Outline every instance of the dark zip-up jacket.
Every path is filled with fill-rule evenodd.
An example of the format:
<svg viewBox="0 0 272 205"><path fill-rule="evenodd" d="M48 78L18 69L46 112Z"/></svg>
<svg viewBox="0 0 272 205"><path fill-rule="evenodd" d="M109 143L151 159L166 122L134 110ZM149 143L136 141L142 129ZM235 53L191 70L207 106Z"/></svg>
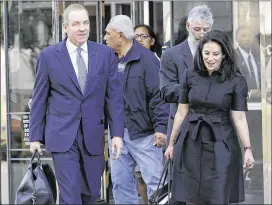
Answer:
<svg viewBox="0 0 272 205"><path fill-rule="evenodd" d="M124 82L123 86L125 110L125 123L129 133L130 139L132 140L150 135L156 132L167 133L167 128L169 112L169 104L164 103L160 96L159 69L160 63L155 55L149 50L140 45L137 41L134 41L133 45L128 54L124 74Z"/></svg>

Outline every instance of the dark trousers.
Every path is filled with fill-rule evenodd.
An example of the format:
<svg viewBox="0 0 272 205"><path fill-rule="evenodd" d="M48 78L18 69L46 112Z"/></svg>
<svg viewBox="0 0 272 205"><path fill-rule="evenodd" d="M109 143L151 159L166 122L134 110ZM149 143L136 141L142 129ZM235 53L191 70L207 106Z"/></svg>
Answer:
<svg viewBox="0 0 272 205"><path fill-rule="evenodd" d="M105 163L104 159L104 155L94 156L90 155L85 146L84 139L82 132L82 127L81 125L74 142L68 151L61 153L56 152L52 153L53 160L55 171L56 177L58 182L59 190L59 204L95 204L100 195L101 179L104 169Z"/></svg>

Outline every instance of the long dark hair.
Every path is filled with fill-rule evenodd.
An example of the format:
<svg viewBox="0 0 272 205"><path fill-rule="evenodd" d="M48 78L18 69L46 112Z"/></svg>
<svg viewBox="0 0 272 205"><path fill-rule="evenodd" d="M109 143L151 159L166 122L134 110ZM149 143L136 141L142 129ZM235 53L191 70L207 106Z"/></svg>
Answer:
<svg viewBox="0 0 272 205"><path fill-rule="evenodd" d="M222 60L219 70L222 74L221 77L221 81L223 81L231 77L231 75L239 71L236 61L235 52L233 46L226 35L222 32L217 30L213 30L205 34L203 38L200 42L197 49L194 60L194 68L201 76L207 75L207 70L204 63L202 53L203 48L206 43L210 42L214 42L220 45L224 57Z"/></svg>
<svg viewBox="0 0 272 205"><path fill-rule="evenodd" d="M162 52L162 46L161 46L155 33L152 28L152 27L149 26L144 24L140 24L134 27L134 32L137 28L141 28L141 27L145 28L148 32L148 33L151 37L152 38L156 41L155 42L152 46L151 44L150 50L154 52L156 52L157 55L160 59Z"/></svg>

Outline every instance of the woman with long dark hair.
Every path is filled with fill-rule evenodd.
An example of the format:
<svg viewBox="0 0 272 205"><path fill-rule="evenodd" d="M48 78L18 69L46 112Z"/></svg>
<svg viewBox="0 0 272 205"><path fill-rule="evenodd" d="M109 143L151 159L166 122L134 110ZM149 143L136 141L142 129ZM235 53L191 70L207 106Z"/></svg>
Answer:
<svg viewBox="0 0 272 205"><path fill-rule="evenodd" d="M173 128L168 148L165 153L166 157L174 159L172 195L174 201L178 201L189 202L199 204L225 204L242 202L245 198L244 187L243 168L252 168L254 163L245 111L247 111L247 84L245 79L241 74L236 64L234 49L227 37L222 31L211 31L206 34L200 42L195 55L194 64L194 69L189 69L184 73L180 88L179 103L178 110L175 116ZM244 150L242 157L238 136L240 137Z"/></svg>

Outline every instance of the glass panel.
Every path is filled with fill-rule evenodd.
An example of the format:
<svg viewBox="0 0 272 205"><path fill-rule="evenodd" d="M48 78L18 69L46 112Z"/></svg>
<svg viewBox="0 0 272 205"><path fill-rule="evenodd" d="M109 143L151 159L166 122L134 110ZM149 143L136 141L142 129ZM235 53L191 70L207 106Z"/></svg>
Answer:
<svg viewBox="0 0 272 205"><path fill-rule="evenodd" d="M36 65L38 56L42 49L54 43L52 36L52 2L48 1L9 1L8 4L7 22L8 30L7 29L8 44L5 49L8 51L8 66L7 71L9 74L8 78L9 102L8 119L10 120L9 149L11 164L5 164L6 167L10 176L6 180L10 179L9 183L11 192L9 202L13 203L14 201L16 191L28 166L28 161L20 161L26 157L30 157L29 146L24 142L27 140L28 124L29 106L34 86ZM45 157L51 158L49 154L45 154ZM5 190L8 191L7 185ZM25 152L21 150L25 148Z"/></svg>
<svg viewBox="0 0 272 205"><path fill-rule="evenodd" d="M129 16L130 18L131 16L131 3L123 3L121 4L116 4L116 15L120 15L120 14Z"/></svg>
<svg viewBox="0 0 272 205"><path fill-rule="evenodd" d="M171 2L169 1L164 1L163 4L163 11L162 15L163 21L163 51L170 47L171 47L171 39L172 31L171 26L173 19L171 19L171 12L172 14L171 7Z"/></svg>
<svg viewBox="0 0 272 205"><path fill-rule="evenodd" d="M157 37L160 44L161 45L163 45L163 25L163 14L162 16L163 10L163 2L158 1L154 1L149 3L150 13L150 26L154 28L153 29Z"/></svg>
<svg viewBox="0 0 272 205"><path fill-rule="evenodd" d="M181 36L186 36L185 34L187 33L185 21L186 17L191 9L196 6L206 4L211 10L214 16L214 20L213 29L215 30L219 30L224 31L224 32L229 38L232 42L232 9L231 2L221 2L217 1L203 2L197 2L193 1L189 2L184 1L176 2L174 0L173 5L173 14L174 36L174 46L181 42L185 39Z"/></svg>
<svg viewBox="0 0 272 205"><path fill-rule="evenodd" d="M4 25L5 24L1 23L0 28L0 52L1 72L0 80L1 84L1 106L0 110L1 114L0 122L1 130L0 141L1 139L0 145L1 143L1 160L6 160L6 156L7 138L6 134L7 130L7 126L6 121L7 123L6 112L6 76L5 59L4 40ZM4 19L3 12L4 14L3 8L4 10L3 2L0 2L0 21L2 22L5 20Z"/></svg>
<svg viewBox="0 0 272 205"><path fill-rule="evenodd" d="M1 86L1 104L0 111L1 115L0 122L1 130L0 135L1 165L1 169L0 178L1 182L0 187L0 203L3 204L8 204L8 178L7 157L7 124L6 111L7 113L6 106L6 71L5 62L4 35L5 19L4 15L7 13L4 10L6 3L2 2L0 2L0 23L1 21L0 28L0 54L1 74L0 78Z"/></svg>
<svg viewBox="0 0 272 205"><path fill-rule="evenodd" d="M25 156L21 154L26 154L26 152L21 152L22 148L24 150L28 150L29 146L27 142L29 141L29 113L25 112L26 113L10 113L9 116L11 122L10 125L10 131L11 129L10 136L10 144L9 146L12 151L10 157L13 158L21 158L25 157Z"/></svg>
<svg viewBox="0 0 272 205"><path fill-rule="evenodd" d="M251 143L254 149L253 151L255 162L254 168L250 170L245 170L245 187L246 199L245 204L263 204L263 155L262 132L262 111L260 110L249 110L246 114L248 123Z"/></svg>
<svg viewBox="0 0 272 205"><path fill-rule="evenodd" d="M59 1L59 16L60 21L59 23L60 27L60 31L62 38L66 36L65 35L62 31L62 25L63 13L64 9L70 5L71 4L77 3L81 4L88 10L90 23L90 27L89 40L94 41L96 42L97 40L98 31L97 30L97 19L96 8L97 2L81 1Z"/></svg>
<svg viewBox="0 0 272 205"><path fill-rule="evenodd" d="M52 34L52 2L13 1L9 1L8 33L8 40L9 42L8 47L9 69L9 86L10 112L28 112L28 102L31 97L34 85L36 63L39 52L45 47L53 43Z"/></svg>
<svg viewBox="0 0 272 205"><path fill-rule="evenodd" d="M4 2L0 2L0 23L1 21L0 28L0 54L1 74L0 78L1 86L1 104L0 111L1 115L0 122L0 134L0 143L1 149L0 147L1 155L1 169L0 178L1 182L0 187L0 203L3 204L8 204L8 179L7 158L7 138L6 134L7 132L6 105L6 77L5 60L4 39L4 13L5 15L4 8Z"/></svg>
<svg viewBox="0 0 272 205"><path fill-rule="evenodd" d="M272 52L271 47L272 49L271 42L272 38L271 19L271 7L272 5L271 1L259 1L260 21L260 43L261 63L262 79L261 77L262 87L262 107L263 121L262 126L263 130L262 134L263 138L263 162L264 184L264 204L271 204L272 201L271 196L271 160L272 162L271 155L271 89L272 85L271 80L271 56Z"/></svg>
<svg viewBox="0 0 272 205"><path fill-rule="evenodd" d="M105 7L104 6L105 12L105 26L108 24L112 16L111 11L111 4L107 2L106 1L104 5Z"/></svg>
<svg viewBox="0 0 272 205"><path fill-rule="evenodd" d="M237 12L238 23L235 34L236 47L235 45L237 55L238 65L241 71L246 78L249 90L249 95L248 102L261 102L261 78L262 72L261 74L260 59L260 35L259 2L239 2L238 5L238 14ZM250 61L248 55L250 52Z"/></svg>
<svg viewBox="0 0 272 205"><path fill-rule="evenodd" d="M248 95L248 104L249 110L247 113L247 117L251 142L254 148L253 152L255 160L255 164L253 169L245 171L245 183L246 201L243 203L258 204L262 204L264 201L264 189L263 184L264 180L263 169L263 139L262 120L263 120L261 103L261 92L263 76L261 67L260 54L260 23L259 2L237 2L237 13L234 14L235 21L236 23L234 27L234 45L237 57L237 63L242 73L246 78L249 90ZM250 59L247 57L250 56Z"/></svg>

